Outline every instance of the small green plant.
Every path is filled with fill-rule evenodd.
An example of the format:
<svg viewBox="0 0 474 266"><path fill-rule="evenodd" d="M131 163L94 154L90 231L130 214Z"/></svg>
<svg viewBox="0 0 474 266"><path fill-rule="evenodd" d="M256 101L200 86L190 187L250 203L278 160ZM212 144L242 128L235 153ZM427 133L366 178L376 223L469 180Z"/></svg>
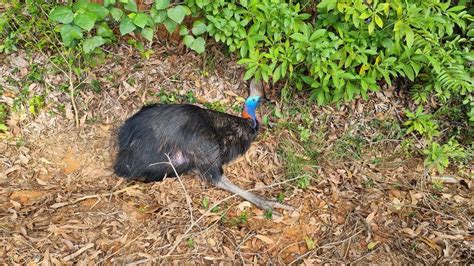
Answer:
<svg viewBox="0 0 474 266"><path fill-rule="evenodd" d="M208 209L209 207L210 202L208 198L206 197L205 196L202 200L201 204L204 209Z"/></svg>
<svg viewBox="0 0 474 266"><path fill-rule="evenodd" d="M221 211L221 208L219 206L215 206L215 207L211 209L211 213L217 213Z"/></svg>
<svg viewBox="0 0 474 266"><path fill-rule="evenodd" d="M308 250L312 250L316 248L316 245L314 241L311 237L307 236L305 236L304 239L305 242Z"/></svg>
<svg viewBox="0 0 474 266"><path fill-rule="evenodd" d="M243 224L247 223L248 218L248 214L246 210L245 210L241 212L238 219L239 219L239 223Z"/></svg>
<svg viewBox="0 0 474 266"><path fill-rule="evenodd" d="M195 242L192 238L188 238L186 241L186 245L190 248L194 248L195 244Z"/></svg>
<svg viewBox="0 0 474 266"><path fill-rule="evenodd" d="M439 192L441 192L443 190L444 186L444 184L442 180L433 180L432 183L433 189L434 189Z"/></svg>
<svg viewBox="0 0 474 266"><path fill-rule="evenodd" d="M194 92L190 90L190 92L189 90L186 94L186 102L189 103L193 104L197 102L197 99L195 95L194 96Z"/></svg>
<svg viewBox="0 0 474 266"><path fill-rule="evenodd" d="M204 106L209 109L221 112L225 112L226 108L225 107L222 103L223 102L217 101L213 101L215 102L208 102L204 103Z"/></svg>
<svg viewBox="0 0 474 266"><path fill-rule="evenodd" d="M309 147L305 151L304 149L305 154L301 154L295 150L294 144L287 142L289 143L285 143L280 153L286 163L286 174L287 178L291 179L295 179L296 186L302 189L306 189L310 186L312 177L315 175L315 168L317 167L314 160L309 156L305 153L313 153ZM276 199L282 202L285 196L284 193L280 193Z"/></svg>
<svg viewBox="0 0 474 266"><path fill-rule="evenodd" d="M362 183L365 188L370 188L374 186L375 184L374 180L370 178L365 180L364 179L363 183Z"/></svg>
<svg viewBox="0 0 474 266"><path fill-rule="evenodd" d="M271 220L273 216L273 211L271 210L265 210L263 215L265 219Z"/></svg>
<svg viewBox="0 0 474 266"><path fill-rule="evenodd" d="M311 176L309 175L304 175L300 177L299 177L297 181L297 186L302 189L305 189L309 187L311 183Z"/></svg>
<svg viewBox="0 0 474 266"><path fill-rule="evenodd" d="M148 206L144 205L143 205L139 207L138 210L139 212L143 214L147 212L148 208Z"/></svg>
<svg viewBox="0 0 474 266"><path fill-rule="evenodd" d="M427 148L422 151L426 155L425 164L429 169L435 169L442 174L449 165L451 160L467 157L463 147L461 147L457 141L452 139L445 144L441 145L439 143L435 142L430 143Z"/></svg>
<svg viewBox="0 0 474 266"><path fill-rule="evenodd" d="M29 112L34 115L37 115L40 109L43 108L44 104L45 104L44 100L44 96L37 95L32 97L28 100L29 110Z"/></svg>
<svg viewBox="0 0 474 266"><path fill-rule="evenodd" d="M311 135L311 129L308 128L301 125L298 125L299 139L303 142L308 141Z"/></svg>
<svg viewBox="0 0 474 266"><path fill-rule="evenodd" d="M166 91L162 89L161 91L156 94L156 96L159 98L159 102L162 103L176 103L177 101L177 95L173 93L169 92Z"/></svg>
<svg viewBox="0 0 474 266"><path fill-rule="evenodd" d="M349 132L345 132L341 137L336 140L334 147L329 156L334 159L358 159L362 158L363 152L363 148L368 142L363 138L361 136L355 135Z"/></svg>
<svg viewBox="0 0 474 266"><path fill-rule="evenodd" d="M432 114L423 114L423 109L420 105L414 113L408 110L405 110L408 120L403 124L408 127L406 133L408 134L414 131L419 133L422 136L427 138L431 140L432 138L440 135L440 132L438 130L438 126L434 120Z"/></svg>
<svg viewBox="0 0 474 266"><path fill-rule="evenodd" d="M8 113L7 110L7 106L5 104L1 103L0 104L0 132L3 132L8 130L8 129L6 125L6 121Z"/></svg>
<svg viewBox="0 0 474 266"><path fill-rule="evenodd" d="M281 192L277 195L277 198L276 198L278 202L283 203L285 198L285 193Z"/></svg>

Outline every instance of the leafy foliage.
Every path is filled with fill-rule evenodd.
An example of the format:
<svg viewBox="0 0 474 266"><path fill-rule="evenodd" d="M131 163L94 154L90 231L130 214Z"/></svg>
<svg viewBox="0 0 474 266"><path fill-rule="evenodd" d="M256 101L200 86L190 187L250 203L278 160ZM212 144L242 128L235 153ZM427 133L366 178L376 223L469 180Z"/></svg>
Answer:
<svg viewBox="0 0 474 266"><path fill-rule="evenodd" d="M8 129L6 125L7 111L6 105L2 103L0 103L0 132L6 131Z"/></svg>
<svg viewBox="0 0 474 266"><path fill-rule="evenodd" d="M408 127L406 134L408 134L414 131L418 132L420 134L425 137L429 138L431 140L433 137L441 135L438 130L438 126L432 118L432 114L423 114L423 107L419 106L414 114L406 109L406 114L409 119L403 124Z"/></svg>
<svg viewBox="0 0 474 266"><path fill-rule="evenodd" d="M466 155L463 148L455 140L451 140L445 144L441 145L436 142L431 143L424 151L425 156L426 154L425 165L429 167L437 169L441 174L447 168L449 164L451 159L464 158Z"/></svg>
<svg viewBox="0 0 474 266"><path fill-rule="evenodd" d="M118 27L121 36L140 34L146 41L153 42L154 34L157 26L162 25L172 34L178 25L182 24L185 16L190 15L190 9L183 5L170 5L170 0L156 0L150 10L144 11L138 10L135 0L108 1L104 1L104 5L90 2L86 0L80 0L73 4L68 6L56 6L49 14L49 19L61 24L58 27L64 45L71 48L82 44L82 49L85 54L90 54L97 48L115 41L116 37L112 29ZM196 21L191 35L183 24L185 31L183 29L184 42L189 48L199 53L204 52L205 40L201 37L194 37L205 32L206 26L203 22L197 23Z"/></svg>
<svg viewBox="0 0 474 266"><path fill-rule="evenodd" d="M310 87L312 91L311 98L322 104L352 99L358 95L367 98L367 92L378 90L377 81L382 79L390 84L394 77L402 76L414 81L419 74L426 71L432 79L432 92L438 92L437 96L443 96L443 90L454 90L465 94L472 91L472 82L464 67L469 50L460 46L467 43L467 38L453 38L452 34L456 27L466 31L466 21L473 18L464 11L462 6L450 7L450 3L440 3L440 1L415 1L411 4L400 1L324 0L318 4L318 16L316 22L312 23L307 21L312 15L302 12L300 4L281 1L215 1L187 0L186 3L194 13L200 14L206 19L207 31L217 41L227 44L231 51L238 51L242 58L239 62L247 67L245 78L262 78L268 82L271 77L274 83L283 78L289 78L297 88Z"/></svg>
<svg viewBox="0 0 474 266"><path fill-rule="evenodd" d="M298 90L309 89L310 99L320 104L327 104L360 97L367 99L369 93L380 90L380 82L393 86L392 81L397 78L409 79L413 84L411 94L416 104L424 104L430 101L451 108L469 123L460 123L470 128L474 123L473 59L472 44L474 28L473 17L463 5L467 1L459 1L454 3L437 0L428 1L340 0L320 0L314 10L303 9L299 2L289 2L278 0L218 1L196 0L185 0L186 4L207 26L207 33L217 41L226 44L230 51L236 51L241 58L238 62L246 66L245 79L256 78L275 83L284 80L283 97L292 87ZM441 131L433 115L419 107L415 113L407 112L407 133L415 132L431 141L442 134L451 134L448 129ZM304 126L299 126L301 140L307 139L308 133Z"/></svg>

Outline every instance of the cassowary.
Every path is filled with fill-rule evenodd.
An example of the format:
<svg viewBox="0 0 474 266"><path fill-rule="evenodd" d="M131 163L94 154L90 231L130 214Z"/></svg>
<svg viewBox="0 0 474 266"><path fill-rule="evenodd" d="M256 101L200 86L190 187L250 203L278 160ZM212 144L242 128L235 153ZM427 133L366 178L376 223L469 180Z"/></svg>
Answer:
<svg viewBox="0 0 474 266"><path fill-rule="evenodd" d="M242 117L206 109L191 104L155 104L144 107L125 122L119 130L118 137L118 154L114 167L114 174L130 179L148 182L161 181L166 176L175 176L175 170L178 175L194 170L198 170L203 178L218 187L240 196L262 209L279 208L289 210L294 209L290 206L261 198L248 191L242 189L232 183L223 173L223 166L246 152L257 135L260 125L256 115L256 110L260 103L262 92L261 83L256 83L252 81L250 85L250 94L244 103Z"/></svg>

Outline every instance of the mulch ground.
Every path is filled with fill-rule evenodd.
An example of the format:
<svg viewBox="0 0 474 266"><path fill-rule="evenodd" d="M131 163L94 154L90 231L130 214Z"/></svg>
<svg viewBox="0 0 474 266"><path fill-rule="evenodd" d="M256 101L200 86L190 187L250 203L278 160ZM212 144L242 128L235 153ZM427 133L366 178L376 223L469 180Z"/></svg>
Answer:
<svg viewBox="0 0 474 266"><path fill-rule="evenodd" d="M318 167L307 167L312 179L309 187L302 189L287 177L287 163L280 150L290 145L297 156L303 156L306 147L294 132L284 127L264 127L260 136L246 154L225 168L226 175L240 186L270 198L285 192L285 202L297 208L293 213L285 212L283 217L268 219L262 211L236 197L202 182L194 173L157 183L133 183L114 176L111 170L114 156L114 135L121 123L144 104L160 100L160 91L184 96L191 90L199 103L220 101L230 113L236 113L231 107L247 96L241 68L234 60L216 52L205 59L171 44L154 47L155 53L146 61L124 47L119 48L103 64L88 71L83 80L74 80L74 84L83 83L76 90L77 114L69 96L57 88L67 87L68 81L63 73L54 69L45 55L20 52L3 57L0 67L0 84L4 90L1 100L12 107L26 85L32 95L45 95L45 104L35 116L17 104L19 111L9 113L9 131L1 135L0 153L0 261L9 264L124 264L128 265L179 262L242 264L289 263L317 264L326 263L473 263L474 243L474 202L472 168L439 176L425 173L421 156L406 155L400 141L388 138L374 140L380 128L373 121L398 121L403 104L399 102L399 93L392 89L372 95L369 101L355 100L338 108L334 106L320 107L311 104L312 134L320 136ZM267 90L272 102L262 107L261 114L269 114L275 106L288 117L279 118L271 117L270 126L283 119L299 124L302 115L288 112L292 105L305 105L304 99L297 99L289 105L279 102L277 90ZM341 141L348 133L369 142L359 151L346 150L359 156L345 156ZM27 82L29 73L40 66L46 69L39 80ZM444 186L435 190L431 184L435 178L444 180ZM214 64L215 68L202 68Z"/></svg>

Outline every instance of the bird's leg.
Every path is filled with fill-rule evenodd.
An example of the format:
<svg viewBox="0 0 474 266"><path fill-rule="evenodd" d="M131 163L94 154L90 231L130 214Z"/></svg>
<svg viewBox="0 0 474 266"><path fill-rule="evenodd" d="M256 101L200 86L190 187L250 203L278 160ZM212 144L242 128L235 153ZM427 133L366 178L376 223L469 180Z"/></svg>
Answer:
<svg viewBox="0 0 474 266"><path fill-rule="evenodd" d="M216 186L232 193L240 196L246 200L252 203L261 209L268 210L276 208L292 211L295 209L288 205L282 204L278 202L274 201L270 201L262 198L233 184L225 175L222 175L220 179L215 183Z"/></svg>

